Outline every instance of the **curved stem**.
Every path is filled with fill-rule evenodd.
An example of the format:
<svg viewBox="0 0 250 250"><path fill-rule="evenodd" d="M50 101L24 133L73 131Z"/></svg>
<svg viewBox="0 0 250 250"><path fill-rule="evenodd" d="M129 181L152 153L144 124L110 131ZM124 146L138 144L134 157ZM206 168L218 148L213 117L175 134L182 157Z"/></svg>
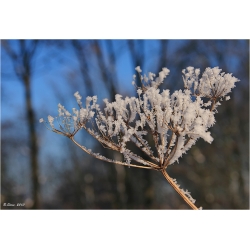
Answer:
<svg viewBox="0 0 250 250"><path fill-rule="evenodd" d="M148 169L157 170L158 166L152 163L151 164L155 165L155 167L149 166L144 166L140 165L130 164L123 162L121 162L109 159L100 155L98 155L94 153L78 143L78 142L75 141L73 137L69 137L75 144L88 154L100 160L116 164L125 166L132 167Z"/></svg>
<svg viewBox="0 0 250 250"><path fill-rule="evenodd" d="M164 169L161 171L163 175L165 178L175 190L184 200L192 209L197 210L199 209L192 203L192 202L183 192L173 180L167 173L165 169Z"/></svg>

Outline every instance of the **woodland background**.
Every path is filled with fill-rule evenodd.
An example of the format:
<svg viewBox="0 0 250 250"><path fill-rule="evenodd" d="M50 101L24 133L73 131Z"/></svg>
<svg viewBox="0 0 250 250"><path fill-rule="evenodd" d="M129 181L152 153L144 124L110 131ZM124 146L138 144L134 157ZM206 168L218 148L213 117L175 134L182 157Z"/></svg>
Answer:
<svg viewBox="0 0 250 250"><path fill-rule="evenodd" d="M135 90L131 83L135 67L140 65L144 73L151 72L158 73L162 67L170 68L170 74L166 79L163 87L173 91L183 87L181 70L189 66L200 68L202 73L205 68L218 66L225 72L231 73L240 80L231 94L231 100L223 103L218 109L215 126L210 130L214 140L211 145L200 139L180 161L168 167L168 171L171 177L176 179L183 189L188 189L197 201L196 205L205 209L249 209L249 40L244 40L1 40L1 209L14 209L11 207L3 206L3 203L25 203L25 207L13 207L16 209L189 209L185 203L166 181L160 173L148 170L128 168L99 161L84 153L66 138L49 131L39 122L39 118L46 118L48 114L56 117L58 102L70 110L77 105L73 95L77 90L83 97L97 95L100 105L104 97L113 100L116 93L127 95L135 95ZM79 137L83 144L94 151L110 157L113 153L104 149L83 132Z"/></svg>

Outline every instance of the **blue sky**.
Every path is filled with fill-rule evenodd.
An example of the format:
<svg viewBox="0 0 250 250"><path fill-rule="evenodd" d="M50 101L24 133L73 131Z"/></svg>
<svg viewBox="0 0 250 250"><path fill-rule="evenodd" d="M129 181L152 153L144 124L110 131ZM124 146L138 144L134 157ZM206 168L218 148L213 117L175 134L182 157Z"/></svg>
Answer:
<svg viewBox="0 0 250 250"><path fill-rule="evenodd" d="M67 46L61 50L53 46L51 48L41 45L39 48L34 60L34 73L32 79L32 92L33 104L37 111L42 107L52 111L56 109L58 102L54 92L53 87L59 88L59 92L64 92L63 89L67 89L69 82L67 79L67 75L78 69L78 62L73 50ZM3 100L2 105L2 119L11 118L16 106L20 107L24 105L24 89L21 82L15 76L12 65L9 59L5 54L5 51L2 51L4 61L2 61L2 96ZM120 92L126 92L130 93L134 90L131 84L132 76L135 72L132 68L132 62L129 54L123 52L117 61L118 88ZM153 40L148 42L145 55L145 66L143 70L145 73L152 70L151 68L156 60L158 59L157 42ZM101 101L105 96L105 90L102 83L97 76L96 81L98 86L101 86L101 92L99 87L96 91ZM125 41L119 40L114 43L117 48ZM65 97L73 99L72 93L68 93ZM172 47L176 46L176 42L171 42ZM15 46L16 42L12 40L12 44ZM82 93L83 97L86 93ZM104 47L103 45L104 52L106 52ZM61 62L58 62L58 57Z"/></svg>

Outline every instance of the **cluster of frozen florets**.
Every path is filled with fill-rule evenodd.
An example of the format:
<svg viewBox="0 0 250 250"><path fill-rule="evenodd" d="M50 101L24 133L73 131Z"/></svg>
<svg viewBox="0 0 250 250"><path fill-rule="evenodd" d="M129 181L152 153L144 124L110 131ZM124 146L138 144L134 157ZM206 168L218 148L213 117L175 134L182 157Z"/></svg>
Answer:
<svg viewBox="0 0 250 250"><path fill-rule="evenodd" d="M135 68L139 75L142 86L138 87L135 83L135 75L132 84L136 86L138 97L123 97L117 93L114 103L104 99L105 107L101 110L97 102L97 96L87 97L85 107L82 106L81 97L77 91L74 95L80 108L78 109L73 108L73 115L69 112L60 104L58 105L59 117L55 118L49 116L48 120L51 130L55 132L72 138L82 127L103 145L111 149L118 151L123 154L128 164L133 160L148 166L155 166L129 150L126 145L131 142L154 161L159 167L164 168L178 160L200 137L209 143L211 143L213 139L208 129L215 124L214 114L219 103L218 98L222 98L229 99L228 94L235 85L238 79L229 74L222 73L218 67L212 68L207 68L199 80L200 70L189 67L185 70L183 70L184 90L180 90L170 94L169 90L160 91L159 87L170 72L167 68L163 68L157 78L155 74L150 72L147 76L142 74L139 66ZM154 146L150 146L147 139L149 133L154 141ZM60 118L59 124L59 128L55 128L54 124L54 120ZM205 102L203 96L209 99ZM45 122L41 118L39 122Z"/></svg>
<svg viewBox="0 0 250 250"><path fill-rule="evenodd" d="M220 73L222 70L217 67L212 68L206 68L206 69L201 78L202 79L199 79L200 69L195 69L192 67L188 67L182 71L184 75L183 78L184 83L184 87L189 89L193 88L194 94L197 95L201 95L202 97L213 98L221 98L226 97L227 100L228 98L227 94L231 92L232 88L234 88L237 81L239 81L238 79L232 76L232 74L225 74L225 72Z"/></svg>

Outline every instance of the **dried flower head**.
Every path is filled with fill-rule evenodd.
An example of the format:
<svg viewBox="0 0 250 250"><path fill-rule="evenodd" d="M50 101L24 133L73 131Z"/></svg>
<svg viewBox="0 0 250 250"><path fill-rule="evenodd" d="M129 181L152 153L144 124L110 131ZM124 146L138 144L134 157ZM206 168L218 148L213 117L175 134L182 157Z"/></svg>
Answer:
<svg viewBox="0 0 250 250"><path fill-rule="evenodd" d="M78 103L79 109L73 108L73 113L68 112L60 103L58 107L59 116L55 118L48 116L47 128L55 132L68 137L78 146L86 152L101 160L111 162L122 165L156 170L161 171L164 176L174 188L193 209L197 209L189 192L180 189L176 181L170 178L166 171L167 167L175 162L194 145L199 138L211 143L213 139L208 129L215 124L215 119L214 115L217 111L216 109L222 99L229 100L229 94L239 80L230 74L221 73L221 69L217 67L213 68L207 68L199 79L200 70L189 67L182 71L184 84L184 90L174 91L171 95L169 90L160 91L159 87L170 72L168 68L163 68L157 78L155 74L149 72L148 77L141 75L142 71L139 66L134 69L138 72L142 87L137 87L134 81L131 83L136 87L138 96L136 97L127 97L123 98L122 95L116 94L114 103L104 99L105 106L102 111L98 105L96 96L86 98L86 103L85 107L82 106L81 97L77 91L74 95ZM105 147L119 152L124 155L125 162L115 161L95 153L76 142L74 136L80 129L84 129ZM143 154L151 159L151 161L145 160L143 156L136 154L127 148L129 143L132 143L141 150ZM150 145L148 141L149 135L153 140L155 145ZM58 121L59 126L56 128L54 124L54 120ZM45 122L41 118L39 122ZM133 79L137 78L134 74Z"/></svg>

